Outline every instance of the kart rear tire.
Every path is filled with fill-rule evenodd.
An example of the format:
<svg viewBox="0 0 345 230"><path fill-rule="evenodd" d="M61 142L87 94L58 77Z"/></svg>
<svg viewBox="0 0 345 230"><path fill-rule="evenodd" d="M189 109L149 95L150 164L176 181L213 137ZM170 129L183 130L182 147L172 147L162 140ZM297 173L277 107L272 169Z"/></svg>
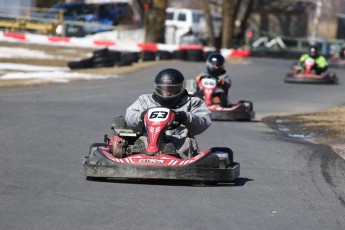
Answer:
<svg viewBox="0 0 345 230"><path fill-rule="evenodd" d="M315 84L337 84L338 82L338 78L336 76L331 78L315 79L297 78L293 76L287 76L284 78L284 82L287 83L298 83Z"/></svg>
<svg viewBox="0 0 345 230"><path fill-rule="evenodd" d="M214 147L210 149L212 150L210 151L215 152L219 151L222 152L227 152L229 157L230 162L233 163L233 153L232 149L225 147Z"/></svg>
<svg viewBox="0 0 345 230"><path fill-rule="evenodd" d="M211 116L212 120L221 121L251 121L255 116L255 112L253 111L231 111L227 112L221 111L211 111Z"/></svg>
<svg viewBox="0 0 345 230"><path fill-rule="evenodd" d="M242 103L249 104L249 111L253 111L254 108L252 107L254 107L252 102L250 101L245 100L241 100L237 103Z"/></svg>

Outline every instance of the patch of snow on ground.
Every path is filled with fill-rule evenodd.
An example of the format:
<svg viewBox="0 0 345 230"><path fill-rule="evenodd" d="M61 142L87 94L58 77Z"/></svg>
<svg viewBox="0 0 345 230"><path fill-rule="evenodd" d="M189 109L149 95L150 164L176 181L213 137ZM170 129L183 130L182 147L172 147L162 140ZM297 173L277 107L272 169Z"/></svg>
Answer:
<svg viewBox="0 0 345 230"><path fill-rule="evenodd" d="M86 74L84 73L70 72L68 67L61 67L41 66L21 64L9 63L0 63L0 70L6 70L23 71L21 72L16 72L0 73L0 80L4 80L27 79L35 79L54 82L68 82L73 79L81 79L86 80L99 79L116 78L119 76L100 75Z"/></svg>
<svg viewBox="0 0 345 230"><path fill-rule="evenodd" d="M7 70L26 71L31 72L44 71L48 71L65 70L69 70L69 68L65 67L61 67L45 66L29 65L25 64L7 63L0 63L0 70Z"/></svg>
<svg viewBox="0 0 345 230"><path fill-rule="evenodd" d="M3 80L24 79L33 79L48 80L54 82L68 82L73 79L82 79L86 80L99 79L106 79L111 77L114 78L114 76L98 75L87 74L81 73L76 73L61 71L54 71L52 72L42 72L18 73L20 72L12 73L8 73L1 76L0 75L0 80L3 79Z"/></svg>
<svg viewBox="0 0 345 230"><path fill-rule="evenodd" d="M57 59L65 59L65 58L61 56L49 55L44 52L36 50L21 48L1 47L0 47L0 58L16 58L23 59L27 58L34 59L52 59L50 60Z"/></svg>

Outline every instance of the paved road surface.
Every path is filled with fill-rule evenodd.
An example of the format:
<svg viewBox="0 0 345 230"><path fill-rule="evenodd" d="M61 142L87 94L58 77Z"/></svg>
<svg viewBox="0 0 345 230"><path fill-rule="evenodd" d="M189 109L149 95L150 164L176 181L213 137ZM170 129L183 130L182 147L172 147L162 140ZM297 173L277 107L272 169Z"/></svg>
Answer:
<svg viewBox="0 0 345 230"><path fill-rule="evenodd" d="M94 182L85 180L82 169L82 159L87 153L90 143L103 141L103 134L109 133L113 115L124 114L126 107L142 93L149 93L153 91L152 78L162 67L175 67L180 69L189 79L205 68L203 63L174 62L170 64L162 64L114 79L26 88L0 89L0 229L33 229L37 230L84 229L120 230L125 229L243 229L247 230L258 229L268 230L287 229L340 230L345 229L345 162L326 146L310 144L287 138L259 121L266 115L312 112L344 103L345 70L336 70L340 78L340 85L292 85L283 82L283 78L292 62L272 59L250 59L248 65L232 65L226 66L233 81L231 96L233 101L244 99L253 101L257 116L254 122L214 122L206 132L199 136L200 147L227 146L233 148L235 160L241 163L241 175L235 184L225 184L214 187L162 182L158 183L128 182Z"/></svg>

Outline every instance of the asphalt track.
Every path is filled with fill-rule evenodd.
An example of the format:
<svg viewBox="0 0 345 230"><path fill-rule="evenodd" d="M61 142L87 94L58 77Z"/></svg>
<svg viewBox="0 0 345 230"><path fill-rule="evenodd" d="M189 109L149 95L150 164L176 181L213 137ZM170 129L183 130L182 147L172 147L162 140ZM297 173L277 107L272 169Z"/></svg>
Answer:
<svg viewBox="0 0 345 230"><path fill-rule="evenodd" d="M114 115L124 114L125 110L140 94L153 92L152 81L154 74L164 67L174 67L180 69L189 79L204 69L204 63L180 62L164 63L113 79L33 87L5 89L0 89L0 229L71 230L107 229L111 230L134 229L243 229L247 230L256 229L271 230L284 229L345 230L345 162L326 146L312 144L286 137L259 121L263 116L312 112L343 104L345 100L345 70L337 69L340 85L309 85L284 83L283 79L293 61L272 59L247 59L248 63L244 65L227 65L233 84L230 94L232 102L243 99L253 101L257 119L251 122L213 122L210 128L197 138L202 149L214 146L226 146L233 149L235 161L241 163L241 174L236 183L206 186L175 182L127 181L93 182L84 179L81 160L86 154L91 143L102 142L104 133L110 133L110 127Z"/></svg>

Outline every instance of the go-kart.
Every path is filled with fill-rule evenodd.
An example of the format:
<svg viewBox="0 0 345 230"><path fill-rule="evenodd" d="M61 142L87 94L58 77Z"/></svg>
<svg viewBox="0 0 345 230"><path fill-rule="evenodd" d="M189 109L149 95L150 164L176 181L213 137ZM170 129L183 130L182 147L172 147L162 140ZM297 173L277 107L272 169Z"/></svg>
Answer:
<svg viewBox="0 0 345 230"><path fill-rule="evenodd" d="M197 85L202 93L203 98L211 113L212 120L242 121L249 121L255 118L255 113L253 110L253 102L245 100L241 100L234 104L230 104L226 107L222 107L220 104L220 98L215 92L218 86L217 78L210 76L202 76L195 79L196 80L192 79L187 81L187 89L188 93L200 97L197 92Z"/></svg>
<svg viewBox="0 0 345 230"><path fill-rule="evenodd" d="M177 154L171 142L167 141L165 133L167 129L175 129L181 125L174 120L175 112L167 108L159 108L150 108L144 116L144 122L147 135L147 145L137 141L142 134L133 132L133 129L128 129L123 116L116 117L112 126L112 131L113 135L109 138L106 134L104 137L104 143L95 143L90 146L89 153L84 159L83 167L85 176L89 180L93 180L110 178L135 179L147 179L180 180L206 182L216 183L221 182L229 182L233 181L239 176L240 170L240 164L233 161L233 153L230 148L222 147L213 147L197 153L197 154L188 158L184 159Z"/></svg>
<svg viewBox="0 0 345 230"><path fill-rule="evenodd" d="M319 74L316 73L315 68L315 60L311 58L307 58L303 63L303 66L297 65L297 64L292 67L289 73L287 73L286 77L285 75L284 82L289 83L305 83L324 84L335 84L339 81L335 73L331 72L326 72Z"/></svg>

